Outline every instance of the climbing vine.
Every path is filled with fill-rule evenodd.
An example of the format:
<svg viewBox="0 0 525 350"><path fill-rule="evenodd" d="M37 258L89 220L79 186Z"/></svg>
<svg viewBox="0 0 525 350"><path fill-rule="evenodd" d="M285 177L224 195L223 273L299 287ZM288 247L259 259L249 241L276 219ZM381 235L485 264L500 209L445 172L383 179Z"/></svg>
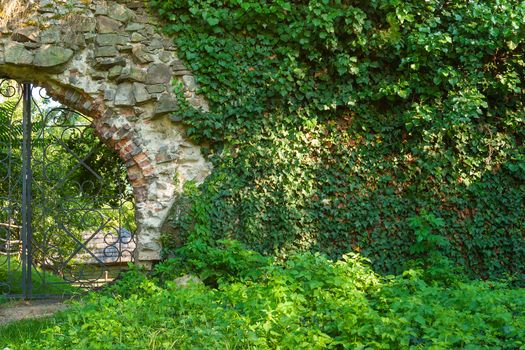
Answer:
<svg viewBox="0 0 525 350"><path fill-rule="evenodd" d="M165 22L165 31L173 36L180 55L198 78L199 90L211 103L209 113L183 106L181 113L189 136L198 142L207 141L216 170L200 188L186 192L187 208L171 218L179 239L198 230L213 239L235 238L264 253L285 255L294 250L316 250L335 258L352 250L367 255L381 271L394 272L422 252L412 249L422 233L439 240L442 252L478 276L496 278L505 273L521 275L525 273L525 152L524 66L525 4L510 0L487 1L410 0L328 1L270 1L150 0L151 7Z"/></svg>

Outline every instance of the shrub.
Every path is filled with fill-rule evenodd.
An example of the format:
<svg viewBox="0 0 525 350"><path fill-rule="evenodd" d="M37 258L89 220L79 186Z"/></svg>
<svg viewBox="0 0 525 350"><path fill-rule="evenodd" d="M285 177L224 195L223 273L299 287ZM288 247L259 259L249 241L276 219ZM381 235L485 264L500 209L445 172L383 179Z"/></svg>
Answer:
<svg viewBox="0 0 525 350"><path fill-rule="evenodd" d="M270 261L254 252L245 250L237 243L227 242L220 253L216 247L200 246L201 254L193 255L193 248L180 252L179 258L187 257L198 270L192 271L170 262L161 263L150 277L139 271L133 271L104 294L95 294L47 324L41 336L9 345L14 349L273 349L421 349L464 348L525 349L525 295L523 289L512 289L502 283L471 281L458 278L445 285L438 281L428 281L422 278L423 270L408 270L400 276L382 277L372 271L367 260L355 254L345 255L341 260L331 261L318 254L304 253L291 256L287 261ZM172 278L187 272L227 277L217 279L217 288L192 283L184 289L176 285ZM249 274L238 266L249 266L259 273ZM209 261L210 257L219 255L219 262Z"/></svg>

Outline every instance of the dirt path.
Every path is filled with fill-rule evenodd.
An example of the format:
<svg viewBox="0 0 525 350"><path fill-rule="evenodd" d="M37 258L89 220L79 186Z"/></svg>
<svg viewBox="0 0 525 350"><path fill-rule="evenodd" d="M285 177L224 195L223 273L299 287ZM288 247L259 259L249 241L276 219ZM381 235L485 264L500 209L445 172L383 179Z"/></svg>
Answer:
<svg viewBox="0 0 525 350"><path fill-rule="evenodd" d="M15 321L26 319L43 317L52 315L56 312L66 309L68 306L61 301L53 300L36 300L32 301L23 301L11 302L6 304L0 305L0 325L6 324Z"/></svg>

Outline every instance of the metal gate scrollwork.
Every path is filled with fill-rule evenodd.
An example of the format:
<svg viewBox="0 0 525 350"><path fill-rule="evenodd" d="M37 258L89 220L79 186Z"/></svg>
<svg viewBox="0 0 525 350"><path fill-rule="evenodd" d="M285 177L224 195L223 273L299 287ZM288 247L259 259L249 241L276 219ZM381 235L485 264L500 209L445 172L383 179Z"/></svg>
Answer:
<svg viewBox="0 0 525 350"><path fill-rule="evenodd" d="M135 222L131 188L127 182L125 169L116 155L107 149L96 137L89 118L44 96L45 90L26 83L20 84L8 79L0 79L0 296L32 298L69 294L87 289L98 287L113 279L133 259Z"/></svg>

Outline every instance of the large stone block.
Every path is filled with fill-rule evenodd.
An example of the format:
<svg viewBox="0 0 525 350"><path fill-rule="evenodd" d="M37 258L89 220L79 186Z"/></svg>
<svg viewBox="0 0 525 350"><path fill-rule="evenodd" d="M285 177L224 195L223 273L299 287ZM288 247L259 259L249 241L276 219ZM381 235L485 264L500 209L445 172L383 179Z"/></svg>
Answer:
<svg viewBox="0 0 525 350"><path fill-rule="evenodd" d="M53 28L46 29L41 32L40 38L40 42L44 44L52 44L59 43L61 40L61 32L59 28L51 27Z"/></svg>
<svg viewBox="0 0 525 350"><path fill-rule="evenodd" d="M144 82L146 78L146 71L135 66L130 66L132 67L125 67L122 71L121 75L117 78L117 82L129 81L130 82Z"/></svg>
<svg viewBox="0 0 525 350"><path fill-rule="evenodd" d="M164 64L153 64L148 67L146 78L146 84L158 84L167 83L171 81L172 75L172 71L168 65Z"/></svg>
<svg viewBox="0 0 525 350"><path fill-rule="evenodd" d="M164 115L173 112L178 111L179 107L178 103L175 97L169 94L165 93L160 96L160 97L156 105L155 112L156 113L154 113L156 117Z"/></svg>
<svg viewBox="0 0 525 350"><path fill-rule="evenodd" d="M97 19L97 27L96 27L99 34L112 33L117 33L119 30L123 25L121 22L111 18L104 16L99 16Z"/></svg>
<svg viewBox="0 0 525 350"><path fill-rule="evenodd" d="M31 51L27 50L23 44L15 42L12 42L5 45L4 55L5 62L18 65L30 65L33 61L34 55Z"/></svg>
<svg viewBox="0 0 525 350"><path fill-rule="evenodd" d="M133 89L135 100L136 102L140 104L153 100L154 98L146 89L144 84L138 83L134 83L133 85Z"/></svg>
<svg viewBox="0 0 525 350"><path fill-rule="evenodd" d="M117 49L113 46L100 46L102 47L97 47L95 50L95 56L98 57L113 57L118 55L119 53Z"/></svg>
<svg viewBox="0 0 525 350"><path fill-rule="evenodd" d="M12 40L20 42L37 42L39 38L40 34L40 31L37 27L31 26L30 27L26 27L15 30L11 36Z"/></svg>
<svg viewBox="0 0 525 350"><path fill-rule="evenodd" d="M58 47L59 46L45 45L36 50L34 61L34 65L38 67L54 67L62 65L67 63L72 57L74 53L71 49Z"/></svg>
<svg viewBox="0 0 525 350"><path fill-rule="evenodd" d="M108 12L108 16L114 19L124 23L128 22L132 17L132 12L123 5L113 1L109 3Z"/></svg>
<svg viewBox="0 0 525 350"><path fill-rule="evenodd" d="M146 51L144 45L133 45L132 50L133 56L135 61L138 63L144 64L149 63L154 61L154 59L152 55Z"/></svg>
<svg viewBox="0 0 525 350"><path fill-rule="evenodd" d="M114 104L115 102L115 106L132 106L135 104L135 100L133 92L133 85L130 83L123 83L118 85L117 89Z"/></svg>
<svg viewBox="0 0 525 350"><path fill-rule="evenodd" d="M105 34L100 34L96 36L96 43L101 46L115 46L119 44L125 43L127 41L126 38L116 33L107 33Z"/></svg>

